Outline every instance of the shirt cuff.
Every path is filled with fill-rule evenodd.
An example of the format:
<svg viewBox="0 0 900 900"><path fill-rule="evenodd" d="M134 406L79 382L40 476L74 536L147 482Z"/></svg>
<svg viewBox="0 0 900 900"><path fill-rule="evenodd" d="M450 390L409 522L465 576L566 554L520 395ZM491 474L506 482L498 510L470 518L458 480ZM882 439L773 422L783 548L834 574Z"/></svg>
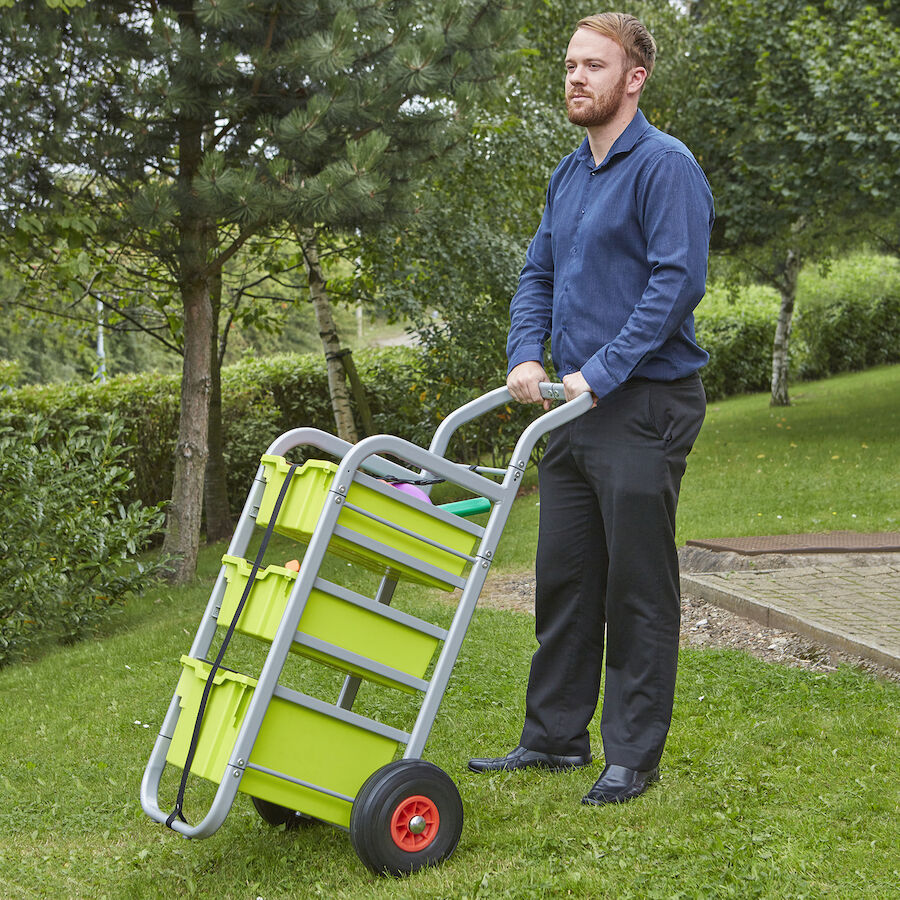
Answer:
<svg viewBox="0 0 900 900"><path fill-rule="evenodd" d="M527 345L518 348L508 359L507 375L518 365L524 362L533 361L537 362L543 365L544 357L544 350L543 345L539 344Z"/></svg>
<svg viewBox="0 0 900 900"><path fill-rule="evenodd" d="M581 373L587 382L595 396L599 399L607 395L620 386L619 382L611 376L600 360L595 355L585 362L581 369Z"/></svg>

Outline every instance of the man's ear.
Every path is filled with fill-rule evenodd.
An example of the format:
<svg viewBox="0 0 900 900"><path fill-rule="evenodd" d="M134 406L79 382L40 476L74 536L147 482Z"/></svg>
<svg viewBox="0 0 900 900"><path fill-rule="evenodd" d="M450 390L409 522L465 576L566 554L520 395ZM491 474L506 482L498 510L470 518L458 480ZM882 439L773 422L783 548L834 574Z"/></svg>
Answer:
<svg viewBox="0 0 900 900"><path fill-rule="evenodd" d="M640 93L648 77L647 70L643 67L639 66L631 69L629 73L628 81L626 87L627 93L632 94Z"/></svg>

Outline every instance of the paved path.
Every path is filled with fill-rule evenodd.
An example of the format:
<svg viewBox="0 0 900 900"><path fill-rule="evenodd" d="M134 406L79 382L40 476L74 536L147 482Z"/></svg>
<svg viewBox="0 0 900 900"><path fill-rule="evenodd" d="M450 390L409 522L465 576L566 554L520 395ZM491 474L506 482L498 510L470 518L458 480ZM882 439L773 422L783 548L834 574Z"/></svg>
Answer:
<svg viewBox="0 0 900 900"><path fill-rule="evenodd" d="M891 553L892 562L860 566L858 558L848 561L831 561L791 568L696 573L682 572L682 591L771 627L794 632L825 645L900 670L900 558Z"/></svg>

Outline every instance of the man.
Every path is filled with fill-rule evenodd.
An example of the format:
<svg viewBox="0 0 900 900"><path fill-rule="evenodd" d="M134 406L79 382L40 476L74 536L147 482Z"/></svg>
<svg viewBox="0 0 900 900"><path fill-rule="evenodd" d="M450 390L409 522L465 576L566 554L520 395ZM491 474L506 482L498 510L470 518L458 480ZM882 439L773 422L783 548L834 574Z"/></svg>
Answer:
<svg viewBox="0 0 900 900"><path fill-rule="evenodd" d="M595 805L632 799L658 778L658 767L672 714L680 621L679 573L675 543L675 510L685 462L705 415L705 397L698 373L709 357L695 342L692 311L704 294L713 203L706 177L684 144L652 127L638 108L639 97L655 61L656 45L646 28L630 15L607 13L580 20L566 52L566 100L569 120L588 131L582 146L563 160L551 177L542 221L531 244L511 308L508 387L516 401L540 403L539 382L547 380L542 361L547 336L568 401L587 391L595 396L595 408L551 433L539 470L541 503L536 572L536 649L527 688L525 721L519 747L503 757L470 760L470 768L480 773L536 766L561 771L591 763L588 727L597 706L605 637L606 663L601 729L606 768L582 802Z"/></svg>

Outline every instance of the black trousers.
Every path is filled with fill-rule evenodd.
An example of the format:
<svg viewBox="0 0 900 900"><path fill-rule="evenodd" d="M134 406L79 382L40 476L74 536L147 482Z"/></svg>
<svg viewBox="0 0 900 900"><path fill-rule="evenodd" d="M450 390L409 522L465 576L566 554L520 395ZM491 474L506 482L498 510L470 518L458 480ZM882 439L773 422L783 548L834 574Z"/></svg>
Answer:
<svg viewBox="0 0 900 900"><path fill-rule="evenodd" d="M672 383L633 379L602 400L594 409L551 433L540 466L540 520L536 570L536 634L539 646L533 657L526 698L526 716L520 744L532 750L569 755L589 753L588 727L598 703L605 640L606 658L601 727L605 762L645 771L658 764L671 721L680 626L679 572L675 541L675 517L680 484L686 462L705 415L706 399L700 378L696 375Z"/></svg>

